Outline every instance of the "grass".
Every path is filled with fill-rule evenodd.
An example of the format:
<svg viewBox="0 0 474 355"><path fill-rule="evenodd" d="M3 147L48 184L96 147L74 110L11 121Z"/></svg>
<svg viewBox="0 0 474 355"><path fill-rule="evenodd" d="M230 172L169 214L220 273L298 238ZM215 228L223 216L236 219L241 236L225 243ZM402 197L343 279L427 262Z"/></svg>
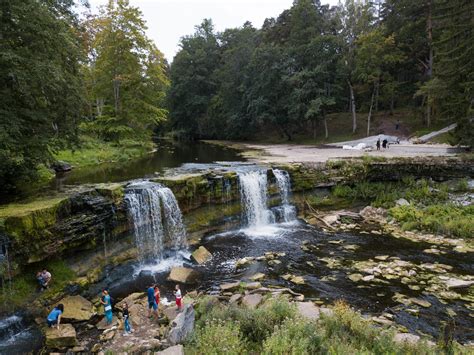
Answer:
<svg viewBox="0 0 474 355"><path fill-rule="evenodd" d="M45 291L40 294L37 293L38 285L36 278L36 270L30 267L25 269L22 274L15 277L10 281L5 282L0 293L0 309L6 311L10 312L25 305L36 299L47 299L60 293L68 283L75 278L74 272L61 260L54 260L46 263L38 267L38 269L44 267L52 274L52 281L50 287Z"/></svg>
<svg viewBox="0 0 474 355"><path fill-rule="evenodd" d="M221 304L208 298L200 299L196 307L196 329L193 335L185 345L185 354L298 354L428 354L445 353L447 349L440 346L432 347L422 341L414 345L396 343L393 339L394 331L377 326L369 320L364 319L359 313L354 311L346 304L342 302L337 302L334 307L334 314L329 316L322 315L319 321L310 321L300 317L294 304L283 298L268 299L261 307L251 310L241 306ZM462 353L463 349L457 343L451 343L447 345L452 353Z"/></svg>
<svg viewBox="0 0 474 355"><path fill-rule="evenodd" d="M106 142L90 136L83 135L81 138L81 147L77 150L62 150L55 154L55 158L58 160L65 161L76 167L101 164L107 162L122 162L132 158L141 156L151 151L153 147L153 142L142 142L129 140L118 143Z"/></svg>

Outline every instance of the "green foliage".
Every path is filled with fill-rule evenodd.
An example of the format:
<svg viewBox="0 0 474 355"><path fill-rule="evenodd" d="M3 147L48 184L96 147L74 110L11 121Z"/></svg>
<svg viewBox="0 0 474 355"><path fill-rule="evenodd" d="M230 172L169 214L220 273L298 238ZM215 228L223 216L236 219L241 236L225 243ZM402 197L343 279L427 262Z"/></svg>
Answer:
<svg viewBox="0 0 474 355"><path fill-rule="evenodd" d="M244 353L245 347L239 327L238 323L234 323L223 320L212 320L197 328L193 338L190 343L190 348L185 352L191 354L205 354L220 355L229 354L236 355Z"/></svg>
<svg viewBox="0 0 474 355"><path fill-rule="evenodd" d="M390 215L402 224L402 228L406 230L410 230L414 229L422 231L427 231L456 237L467 238L471 238L474 234L474 227L472 223L472 217L474 214L474 205L461 207L450 204L435 204L424 208L411 205L407 206L398 206L390 209Z"/></svg>
<svg viewBox="0 0 474 355"><path fill-rule="evenodd" d="M80 119L83 100L82 76L79 71L79 61L83 59L83 54L79 36L81 30L74 12L74 1L46 1L26 0L2 2L0 13L0 31L1 45L0 68L0 191L15 192L19 183L30 183L38 178L37 167L41 164L48 164L51 160L50 151L75 142L76 124Z"/></svg>

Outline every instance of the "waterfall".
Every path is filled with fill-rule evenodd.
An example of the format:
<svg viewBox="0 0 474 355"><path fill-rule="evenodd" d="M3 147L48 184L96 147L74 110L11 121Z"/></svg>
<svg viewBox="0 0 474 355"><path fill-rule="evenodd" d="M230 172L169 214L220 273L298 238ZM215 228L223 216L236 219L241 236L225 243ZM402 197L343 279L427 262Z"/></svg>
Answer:
<svg viewBox="0 0 474 355"><path fill-rule="evenodd" d="M125 198L128 209L129 216L133 224L136 243L139 253L139 257L142 261L147 258L162 259L164 247L165 243L170 243L173 249L178 249L182 247L186 244L186 232L182 220L182 215L175 197L170 189L158 184L150 182L139 182L128 185Z"/></svg>
<svg viewBox="0 0 474 355"><path fill-rule="evenodd" d="M267 174L265 169L256 171L242 172L238 173L240 186L241 202L242 205L243 215L248 227L262 227L275 222L273 214L267 207Z"/></svg>
<svg viewBox="0 0 474 355"><path fill-rule="evenodd" d="M296 212L295 207L290 204L289 199L291 192L291 188L290 177L287 171L276 169L272 169L274 175L278 186L282 203L281 209L282 211L282 217L285 222L290 222L296 219Z"/></svg>

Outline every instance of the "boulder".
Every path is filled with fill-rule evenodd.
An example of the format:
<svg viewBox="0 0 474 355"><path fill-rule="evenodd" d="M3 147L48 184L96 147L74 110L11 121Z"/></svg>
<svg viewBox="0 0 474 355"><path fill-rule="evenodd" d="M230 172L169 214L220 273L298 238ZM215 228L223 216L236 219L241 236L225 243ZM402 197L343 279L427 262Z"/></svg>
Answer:
<svg viewBox="0 0 474 355"><path fill-rule="evenodd" d="M247 265L254 262L255 258L253 257L245 257L243 258L238 260L235 265L237 269L238 268L239 268Z"/></svg>
<svg viewBox="0 0 474 355"><path fill-rule="evenodd" d="M265 278L265 274L261 273L257 273L253 275L248 278L253 281L257 281L261 280Z"/></svg>
<svg viewBox="0 0 474 355"><path fill-rule="evenodd" d="M410 298L411 303L418 305L425 308L429 308L431 305L431 303L425 300L417 298Z"/></svg>
<svg viewBox="0 0 474 355"><path fill-rule="evenodd" d="M64 312L61 318L66 321L86 321L90 319L93 315L93 304L82 296L79 295L75 296L68 296L62 299L58 303L64 304Z"/></svg>
<svg viewBox="0 0 474 355"><path fill-rule="evenodd" d="M118 318L115 316L113 316L111 324L106 324L106 319L104 316L103 318L100 322L96 324L96 328L100 330L105 330L109 329L113 327L117 327L119 323Z"/></svg>
<svg viewBox="0 0 474 355"><path fill-rule="evenodd" d="M448 289L462 289L472 287L470 286L474 285L474 280L470 280L452 279L448 279L446 282L446 287L447 285Z"/></svg>
<svg viewBox="0 0 474 355"><path fill-rule="evenodd" d="M301 276L292 276L290 280L292 283L300 285L305 284L305 281L303 277Z"/></svg>
<svg viewBox="0 0 474 355"><path fill-rule="evenodd" d="M242 295L240 294L234 294L230 297L229 302L231 304L238 302L242 297Z"/></svg>
<svg viewBox="0 0 474 355"><path fill-rule="evenodd" d="M362 274L356 273L354 274L350 274L348 277L351 281L356 282L358 282L362 280L363 276Z"/></svg>
<svg viewBox="0 0 474 355"><path fill-rule="evenodd" d="M191 257L195 262L199 264L203 264L210 260L212 258L212 254L203 246L200 246L199 248L194 251L191 255Z"/></svg>
<svg viewBox="0 0 474 355"><path fill-rule="evenodd" d="M168 280L180 283L189 283L194 281L197 276L197 272L194 270L189 268L183 267L173 267L168 277Z"/></svg>
<svg viewBox="0 0 474 355"><path fill-rule="evenodd" d="M175 345L184 342L194 330L195 312L192 304L187 304L174 320L171 324L171 328L169 332L168 340L170 344Z"/></svg>
<svg viewBox="0 0 474 355"><path fill-rule="evenodd" d="M61 324L58 330L56 327L48 328L45 333L45 339L46 337L45 343L48 348L55 349L69 348L73 347L77 345L77 341L75 328L70 324Z"/></svg>
<svg viewBox="0 0 474 355"><path fill-rule="evenodd" d="M299 314L304 318L311 320L319 319L320 315L320 309L312 302L297 302L297 309Z"/></svg>
<svg viewBox="0 0 474 355"><path fill-rule="evenodd" d="M257 308L257 306L261 303L263 298L262 295L258 294L249 294L245 296L244 296L242 300L242 304L248 308L253 309Z"/></svg>
<svg viewBox="0 0 474 355"><path fill-rule="evenodd" d="M72 170L72 165L66 162L62 161L56 161L51 164L51 168L56 172L58 173L65 172Z"/></svg>
<svg viewBox="0 0 474 355"><path fill-rule="evenodd" d="M238 289L240 286L240 282L234 282L232 283L225 283L220 285L221 292L222 291L230 291Z"/></svg>
<svg viewBox="0 0 474 355"><path fill-rule="evenodd" d="M262 287L262 284L259 282L249 282L251 283L246 283L244 284L244 288L248 290L254 290L258 289Z"/></svg>
<svg viewBox="0 0 474 355"><path fill-rule="evenodd" d="M163 310L163 313L165 316L169 321L173 321L177 316L179 314L176 306L172 307L168 307Z"/></svg>
<svg viewBox="0 0 474 355"><path fill-rule="evenodd" d="M420 337L416 335L408 333L397 333L393 338L395 342L400 343L404 343L415 344L420 341Z"/></svg>
<svg viewBox="0 0 474 355"><path fill-rule="evenodd" d="M339 216L338 214L334 214L332 215L327 215L322 218L322 219L326 225L331 226L339 221Z"/></svg>
<svg viewBox="0 0 474 355"><path fill-rule="evenodd" d="M180 344L178 345L172 346L168 348L163 350L156 353L154 354L163 355L184 355L184 349L182 345Z"/></svg>

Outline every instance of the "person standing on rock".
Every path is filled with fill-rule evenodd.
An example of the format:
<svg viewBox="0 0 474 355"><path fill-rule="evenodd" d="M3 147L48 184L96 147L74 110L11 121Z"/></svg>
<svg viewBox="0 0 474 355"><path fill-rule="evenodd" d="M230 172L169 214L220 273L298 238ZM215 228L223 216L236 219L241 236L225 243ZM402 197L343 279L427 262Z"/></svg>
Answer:
<svg viewBox="0 0 474 355"><path fill-rule="evenodd" d="M157 317L157 305L155 297L155 294L154 285L150 285L147 290L148 304L148 315L149 319L152 315L151 314L153 308L153 314L156 319Z"/></svg>
<svg viewBox="0 0 474 355"><path fill-rule="evenodd" d="M179 284L178 283L175 287L175 291L174 294L175 294L177 310L180 311L181 311L182 307L182 296Z"/></svg>
<svg viewBox="0 0 474 355"><path fill-rule="evenodd" d="M105 305L104 306L104 313L106 320L106 324L109 325L112 323L113 316L112 309L111 298L107 290L104 289L102 293L103 296L100 300L101 304Z"/></svg>
<svg viewBox="0 0 474 355"><path fill-rule="evenodd" d="M57 329L59 329L60 321L61 321L61 317L64 311L64 305L62 304L58 304L49 314L47 317L47 321L48 327L51 327L55 325L57 326Z"/></svg>
<svg viewBox="0 0 474 355"><path fill-rule="evenodd" d="M381 141L380 143L380 139L379 137L376 143L376 150L379 151L380 149Z"/></svg>
<svg viewBox="0 0 474 355"><path fill-rule="evenodd" d="M159 316L159 312L160 296L160 291L158 285L155 285L154 287L154 291L155 301L157 305L157 312Z"/></svg>
<svg viewBox="0 0 474 355"><path fill-rule="evenodd" d="M130 316L128 308L128 304L125 302L123 305L123 310L122 312L124 320L124 331L125 329L124 335L128 335L128 334L132 333L132 329L130 325Z"/></svg>

